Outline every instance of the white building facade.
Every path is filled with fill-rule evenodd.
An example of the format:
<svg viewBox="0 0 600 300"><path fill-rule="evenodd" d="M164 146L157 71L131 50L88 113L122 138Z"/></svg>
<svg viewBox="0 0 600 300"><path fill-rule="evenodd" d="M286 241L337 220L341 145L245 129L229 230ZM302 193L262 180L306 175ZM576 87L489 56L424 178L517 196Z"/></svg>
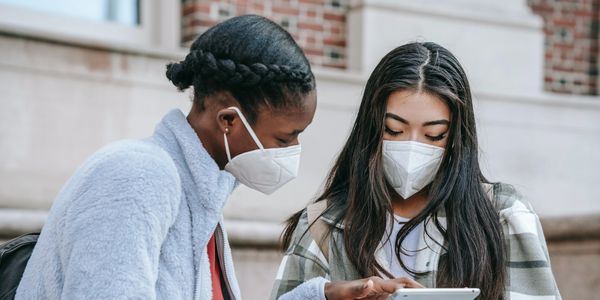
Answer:
<svg viewBox="0 0 600 300"><path fill-rule="evenodd" d="M275 247L285 218L306 205L318 192L329 168L349 133L369 73L382 56L395 47L411 41L433 41L446 47L458 57L467 71L474 92L484 172L489 179L513 184L527 196L544 222L557 278L565 299L586 299L600 278L600 157L600 98L596 96L579 96L552 94L543 91L543 36L541 19L531 13L525 1L457 0L444 1L363 0L350 2L347 17L347 70L316 68L318 105L314 122L301 137L303 152L299 178L268 197L242 186L235 191L224 212L233 244L239 280L247 299L264 299L269 291L280 257ZM168 110L178 107L187 113L191 104L189 94L177 92L164 76L166 62L183 59L186 50L179 46L180 4L175 1L142 1L138 14L145 22L137 26L72 18L0 2L0 238L6 239L20 233L39 230L56 194L78 165L98 148L115 140L150 136L155 125ZM591 275L572 280L573 274L582 271Z"/></svg>

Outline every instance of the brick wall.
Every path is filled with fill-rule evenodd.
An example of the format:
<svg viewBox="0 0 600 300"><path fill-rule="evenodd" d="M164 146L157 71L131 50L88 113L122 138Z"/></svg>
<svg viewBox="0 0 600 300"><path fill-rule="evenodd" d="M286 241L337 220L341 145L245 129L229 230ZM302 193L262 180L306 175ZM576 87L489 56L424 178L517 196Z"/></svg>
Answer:
<svg viewBox="0 0 600 300"><path fill-rule="evenodd" d="M228 18L239 15L248 14L255 14L265 16L278 23L288 31L302 48L313 65L318 66L341 68L346 68L346 14L349 0L233 0L225 1L203 0L188 0L183 2L182 9L182 33L184 43L188 44L198 35L211 26Z"/></svg>
<svg viewBox="0 0 600 300"><path fill-rule="evenodd" d="M600 91L599 83L600 55L599 29L600 25L600 0L527 0L534 13L542 17L544 21L544 29L546 37L545 48L545 89L553 92L573 94L592 95L598 95Z"/></svg>
<svg viewBox="0 0 600 300"><path fill-rule="evenodd" d="M212 25L234 16L246 14L256 14L265 16L277 22L289 31L305 52L313 65L327 67L346 68L346 15L349 0L229 0L225 1L211 0L184 0L182 7L183 42L187 44ZM546 90L558 93L588 95L600 95L600 61L600 0L527 0L533 12L541 16L544 20L545 44L545 70L544 86Z"/></svg>

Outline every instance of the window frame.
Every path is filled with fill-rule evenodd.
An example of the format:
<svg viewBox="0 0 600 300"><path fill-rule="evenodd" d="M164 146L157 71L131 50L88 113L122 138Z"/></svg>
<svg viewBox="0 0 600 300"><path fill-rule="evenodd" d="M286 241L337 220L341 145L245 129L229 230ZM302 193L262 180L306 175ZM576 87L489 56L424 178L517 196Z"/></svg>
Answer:
<svg viewBox="0 0 600 300"><path fill-rule="evenodd" d="M17 35L31 36L48 40L56 40L96 46L104 46L110 48L148 48L164 50L181 50L180 24L181 20L181 4L177 1L139 0L140 9L139 13L140 23L135 26L109 22L100 22L93 20L88 20L72 16L60 15L7 4L0 4L0 31Z"/></svg>

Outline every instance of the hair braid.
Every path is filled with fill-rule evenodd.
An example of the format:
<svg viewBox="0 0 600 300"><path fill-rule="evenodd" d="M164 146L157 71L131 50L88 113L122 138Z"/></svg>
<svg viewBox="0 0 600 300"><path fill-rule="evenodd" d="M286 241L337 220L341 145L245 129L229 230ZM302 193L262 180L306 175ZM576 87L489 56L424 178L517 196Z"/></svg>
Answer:
<svg viewBox="0 0 600 300"><path fill-rule="evenodd" d="M168 65L166 75L179 89L184 89L195 83L193 77L202 77L196 82L205 82L210 81L228 87L249 87L277 82L278 83L293 82L301 84L305 88L310 88L312 83L313 77L309 73L294 69L293 67L287 65L265 64L256 62L250 64L246 64L227 58L216 58L211 52L198 49L190 52L183 61L176 63L172 63Z"/></svg>

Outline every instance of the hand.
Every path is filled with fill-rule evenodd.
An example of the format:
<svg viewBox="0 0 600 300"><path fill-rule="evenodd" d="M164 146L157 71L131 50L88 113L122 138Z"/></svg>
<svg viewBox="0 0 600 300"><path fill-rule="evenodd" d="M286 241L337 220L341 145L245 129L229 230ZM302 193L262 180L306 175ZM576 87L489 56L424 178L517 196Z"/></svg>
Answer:
<svg viewBox="0 0 600 300"><path fill-rule="evenodd" d="M396 282L404 285L404 288L426 288L418 282L410 278L405 277L401 277L399 278L391 279L388 281L394 281Z"/></svg>
<svg viewBox="0 0 600 300"><path fill-rule="evenodd" d="M386 299L397 290L401 288L420 288L424 287L412 279L406 278L401 278L386 280L373 276L374 277L351 281L340 281L327 283L325 286L325 295L328 300L347 300L362 299L366 300L379 299Z"/></svg>

